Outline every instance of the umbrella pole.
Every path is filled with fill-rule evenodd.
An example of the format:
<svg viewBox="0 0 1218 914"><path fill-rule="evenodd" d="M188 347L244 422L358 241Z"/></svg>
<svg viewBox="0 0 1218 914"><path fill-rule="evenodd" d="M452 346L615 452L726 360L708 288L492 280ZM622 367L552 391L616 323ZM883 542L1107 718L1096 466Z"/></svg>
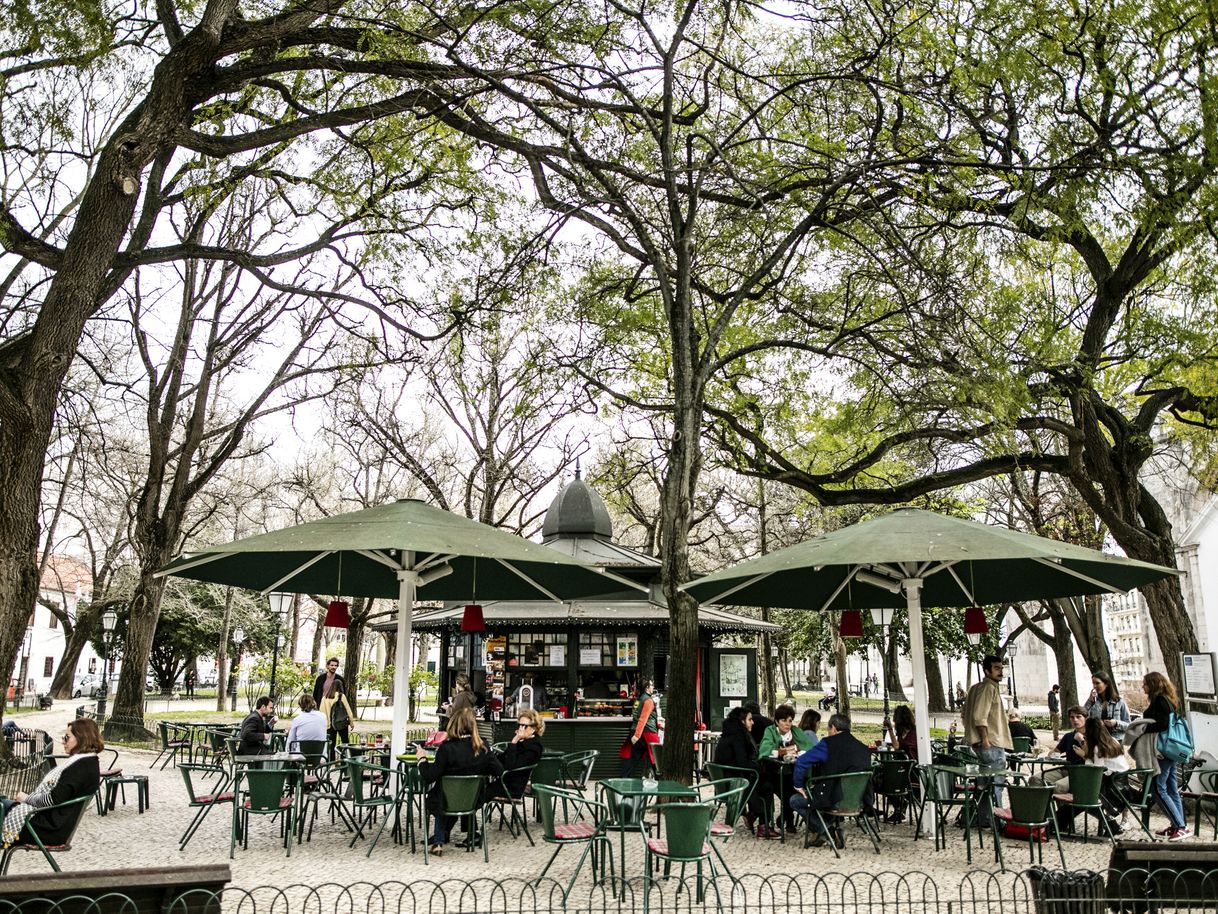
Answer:
<svg viewBox="0 0 1218 914"><path fill-rule="evenodd" d="M928 694L926 674L926 658L920 593L923 583L922 578L906 578L903 582L907 603L910 639L910 648L913 671L914 711L919 765L928 766L931 762L930 722L928 708ZM918 823L918 832L923 832L923 821ZM925 802L922 808L924 817Z"/></svg>
<svg viewBox="0 0 1218 914"><path fill-rule="evenodd" d="M405 735L409 714L408 685L411 671L410 642L412 626L412 608L416 592L417 574L413 569L415 556L413 551L402 551L402 567L398 572L399 590L394 679L394 694L391 737L392 763L405 751Z"/></svg>

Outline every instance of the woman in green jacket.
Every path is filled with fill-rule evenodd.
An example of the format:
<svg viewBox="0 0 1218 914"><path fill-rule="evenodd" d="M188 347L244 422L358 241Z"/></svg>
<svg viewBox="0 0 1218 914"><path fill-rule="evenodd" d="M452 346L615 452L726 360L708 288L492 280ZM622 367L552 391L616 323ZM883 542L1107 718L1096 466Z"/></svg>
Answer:
<svg viewBox="0 0 1218 914"><path fill-rule="evenodd" d="M798 754L811 748L812 742L802 730L794 726L796 710L790 705L783 704L775 710L774 723L767 727L758 749L758 756L762 763L763 774L768 780L773 791L781 800L783 824L791 833L795 833L794 817L790 807L790 796L794 793L791 764Z"/></svg>

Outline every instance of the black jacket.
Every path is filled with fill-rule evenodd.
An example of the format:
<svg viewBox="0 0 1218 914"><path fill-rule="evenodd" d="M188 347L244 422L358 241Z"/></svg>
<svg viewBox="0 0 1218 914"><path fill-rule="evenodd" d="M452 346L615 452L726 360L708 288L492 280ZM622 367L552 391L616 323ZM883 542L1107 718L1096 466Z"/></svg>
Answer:
<svg viewBox="0 0 1218 914"><path fill-rule="evenodd" d="M439 746L434 761L421 763L420 768L423 779L433 785L428 793L427 801L432 811L438 811L441 807L439 780L448 775L483 775L494 779L503 772L504 766L499 757L486 746L481 754L474 755L471 738L449 739ZM483 796L488 795L484 789Z"/></svg>
<svg viewBox="0 0 1218 914"><path fill-rule="evenodd" d="M716 746L713 763L717 764L749 769L759 773L760 767L757 757L756 744L752 741L750 733L741 726L726 725Z"/></svg>
<svg viewBox="0 0 1218 914"><path fill-rule="evenodd" d="M537 764L542 757L543 747L540 738L533 736L515 743L508 743L500 757L504 770L522 768ZM521 797L528 780L528 772L522 772L518 774L511 774L504 778L507 787L513 797Z"/></svg>
<svg viewBox="0 0 1218 914"><path fill-rule="evenodd" d="M1034 730L1021 720L1010 722L1009 729L1012 737L1021 737L1031 739L1035 746L1036 740L1036 736Z"/></svg>
<svg viewBox="0 0 1218 914"><path fill-rule="evenodd" d="M856 772L868 772L872 770L871 753L867 746L848 732L840 732L822 739L826 746L827 756L817 771L813 772L814 776L825 776ZM842 794L840 781L820 782L813 781L809 797L810 805L817 808L831 808L841 800ZM874 795L870 782L863 799L864 808L873 806Z"/></svg>
<svg viewBox="0 0 1218 914"><path fill-rule="evenodd" d="M96 793L100 781L100 765L96 755L73 762L65 768L50 793L52 804L58 804ZM79 806L34 814L32 818L33 825L44 844L49 846L66 843L82 812ZM27 824L18 839L23 841L33 841Z"/></svg>
<svg viewBox="0 0 1218 914"><path fill-rule="evenodd" d="M774 723L762 714L757 714L753 716L753 723L751 733L754 743L759 745L763 739L767 729Z"/></svg>
<svg viewBox="0 0 1218 914"><path fill-rule="evenodd" d="M239 755L255 755L270 752L270 746L265 738L265 734L270 733L273 728L270 718L265 718L257 711L252 711L243 721L240 729Z"/></svg>
<svg viewBox="0 0 1218 914"><path fill-rule="evenodd" d="M1171 714L1175 712L1175 707L1162 695L1158 695L1150 704L1142 716L1151 719L1155 722L1146 726L1144 732L1149 733L1154 733L1166 731L1170 724Z"/></svg>

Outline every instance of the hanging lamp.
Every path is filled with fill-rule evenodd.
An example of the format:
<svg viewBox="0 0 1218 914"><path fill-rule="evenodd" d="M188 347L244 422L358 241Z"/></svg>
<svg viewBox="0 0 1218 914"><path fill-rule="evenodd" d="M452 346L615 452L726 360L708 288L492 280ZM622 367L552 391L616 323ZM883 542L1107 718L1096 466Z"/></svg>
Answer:
<svg viewBox="0 0 1218 914"><path fill-rule="evenodd" d="M839 633L842 638L853 638L862 637L864 633L862 616L860 611L851 609L843 611L839 626Z"/></svg>
<svg viewBox="0 0 1218 914"><path fill-rule="evenodd" d="M971 645L979 645L982 636L988 633L989 629L988 623L983 609L978 606L971 606L965 609L964 631Z"/></svg>
<svg viewBox="0 0 1218 914"><path fill-rule="evenodd" d="M323 623L323 627L332 627L345 629L349 627L350 619L349 604L337 597L329 602L326 615ZM342 555L341 550L338 554L338 568L337 591L341 596L341 575Z"/></svg>
<svg viewBox="0 0 1218 914"><path fill-rule="evenodd" d="M472 584L472 602L464 607L461 625L461 631L478 633L487 631L482 606L476 602L476 557L473 561Z"/></svg>

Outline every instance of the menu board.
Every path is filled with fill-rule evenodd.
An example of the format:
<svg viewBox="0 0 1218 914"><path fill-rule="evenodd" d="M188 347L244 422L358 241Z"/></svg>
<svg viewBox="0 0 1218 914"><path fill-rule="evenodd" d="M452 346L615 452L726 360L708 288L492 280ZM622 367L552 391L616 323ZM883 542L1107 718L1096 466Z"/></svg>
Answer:
<svg viewBox="0 0 1218 914"><path fill-rule="evenodd" d="M553 666L566 666L566 646L563 644L552 644L548 646L548 665Z"/></svg>
<svg viewBox="0 0 1218 914"><path fill-rule="evenodd" d="M1214 697L1216 693L1216 688L1214 664L1214 654L1182 654L1182 661L1186 690L1189 696L1204 697Z"/></svg>
<svg viewBox="0 0 1218 914"><path fill-rule="evenodd" d="M616 636L616 667L638 667L638 635L630 634Z"/></svg>
<svg viewBox="0 0 1218 914"><path fill-rule="evenodd" d="M495 637L487 639L485 650L485 689L488 702L497 700L501 708L505 692L505 661L507 649L507 637Z"/></svg>

